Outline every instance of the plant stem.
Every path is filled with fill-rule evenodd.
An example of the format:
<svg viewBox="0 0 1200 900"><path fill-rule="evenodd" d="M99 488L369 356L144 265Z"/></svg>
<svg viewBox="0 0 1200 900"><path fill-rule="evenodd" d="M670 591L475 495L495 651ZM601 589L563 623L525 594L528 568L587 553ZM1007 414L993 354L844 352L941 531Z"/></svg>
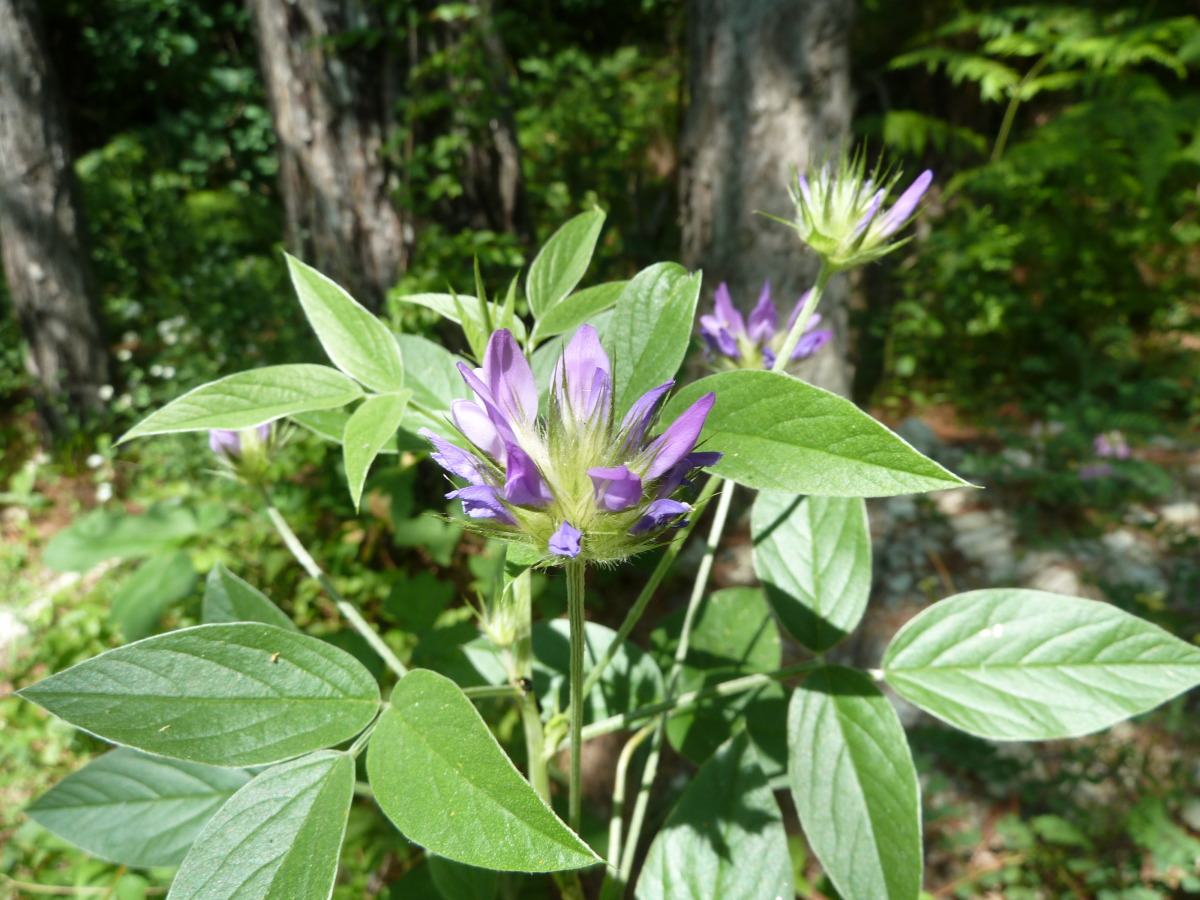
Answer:
<svg viewBox="0 0 1200 900"><path fill-rule="evenodd" d="M609 865L619 869L620 860L627 774L629 765L636 750L653 732L653 725L647 725L634 734L626 743L619 756L615 772L615 781L609 833Z"/></svg>
<svg viewBox="0 0 1200 900"><path fill-rule="evenodd" d="M568 825L577 833L580 827L582 802L581 793L581 756L584 707L584 661L585 639L584 598L585 562L572 559L566 563L570 646L570 665L569 670L570 692L570 768Z"/></svg>
<svg viewBox="0 0 1200 900"><path fill-rule="evenodd" d="M1017 110L1023 100L1024 89L1029 82L1036 78L1051 60L1049 53L1039 59L1025 75L1015 89L1008 105L991 154L991 161L996 162L1001 159L1014 121Z"/></svg>
<svg viewBox="0 0 1200 900"><path fill-rule="evenodd" d="M662 714L673 715L690 711L709 699L722 698L761 687L796 676L821 665L821 661L813 660L792 665L767 673L757 673L728 680L660 702L590 724L583 729L583 740L590 740L603 735L628 728L645 719Z"/></svg>
<svg viewBox="0 0 1200 900"><path fill-rule="evenodd" d="M783 372L791 360L791 356L804 333L805 328L815 312L829 280L836 269L823 259L810 295L788 333L779 351L774 364L771 369L772 372Z"/></svg>
<svg viewBox="0 0 1200 900"><path fill-rule="evenodd" d="M733 488L731 483L719 496L704 554L697 572L665 690L665 702L673 702L675 692L687 655L691 629L701 604L732 500ZM630 877L650 794L656 775L668 718L661 715L655 724L649 752L621 856L621 864L616 875L610 870L603 890L616 897L622 893ZM610 889L608 881L615 882Z"/></svg>
<svg viewBox="0 0 1200 900"><path fill-rule="evenodd" d="M360 612L343 597L297 537L280 512L273 504L265 488L262 492L267 515L290 551L311 578L319 582L342 614L389 667L401 678L407 673L407 668L363 617Z"/></svg>
<svg viewBox="0 0 1200 900"><path fill-rule="evenodd" d="M698 518L698 514L668 546L619 628L615 638L608 646L601 657L590 670L584 683L583 695L588 696L639 620L658 586L679 554ZM710 474L694 505L698 510L702 509L716 488L721 479Z"/></svg>
<svg viewBox="0 0 1200 900"><path fill-rule="evenodd" d="M501 684L499 685L484 685L470 686L462 688L463 693L471 699L477 699L501 697L519 697L522 691L510 684Z"/></svg>

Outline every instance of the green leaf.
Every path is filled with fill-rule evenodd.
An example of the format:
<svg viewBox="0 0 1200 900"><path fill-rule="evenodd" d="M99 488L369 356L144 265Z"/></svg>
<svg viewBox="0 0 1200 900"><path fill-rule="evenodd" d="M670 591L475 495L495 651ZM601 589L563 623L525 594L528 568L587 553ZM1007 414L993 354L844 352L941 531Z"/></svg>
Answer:
<svg viewBox="0 0 1200 900"><path fill-rule="evenodd" d="M168 757L218 765L241 767L272 763L351 739L371 721L379 705L378 686L365 668L350 655L317 639L264 624L241 623L204 625L165 634L111 650L19 691L19 695L102 739Z"/></svg>
<svg viewBox="0 0 1200 900"><path fill-rule="evenodd" d="M705 449L725 453L712 471L721 476L756 489L823 496L874 497L938 490L967 484L914 448L847 400L785 374L766 371L740 370L711 375L685 387L672 398L664 411L663 422L671 422L702 395L712 390L717 398L700 437Z"/></svg>
<svg viewBox="0 0 1200 900"><path fill-rule="evenodd" d="M404 366L400 351L384 323L357 302L342 288L322 273L285 253L292 282L305 313L331 361L341 370L369 388L383 393L401 390L404 385Z"/></svg>
<svg viewBox="0 0 1200 900"><path fill-rule="evenodd" d="M798 642L816 653L823 653L837 644L857 626L867 605L871 584L871 544L865 504L860 498L811 497L761 491L755 502L752 515L755 567L772 606L782 625Z"/></svg>
<svg viewBox="0 0 1200 900"><path fill-rule="evenodd" d="M394 437L413 392L409 389L398 393L369 396L354 412L347 422L343 440L344 464L352 501L355 509L359 508L362 492L370 466L382 448Z"/></svg>
<svg viewBox="0 0 1200 900"><path fill-rule="evenodd" d="M363 395L356 382L334 369L320 365L296 364L265 367L228 376L193 389L145 418L122 436L120 442L147 435L214 429L234 430L256 426L278 418L312 410L332 409L346 405Z"/></svg>
<svg viewBox="0 0 1200 900"><path fill-rule="evenodd" d="M581 280L589 265L605 218L605 213L597 208L573 217L557 230L541 249L531 265L526 280L526 293L531 312L537 319L565 299Z"/></svg>
<svg viewBox="0 0 1200 900"><path fill-rule="evenodd" d="M205 509L157 504L138 515L106 510L95 510L77 519L51 539L42 557L43 563L56 571L74 571L83 572L108 559L131 559L149 557L179 546L209 526L219 526L225 514L210 522L204 521L197 514Z"/></svg>
<svg viewBox="0 0 1200 900"><path fill-rule="evenodd" d="M619 418L647 391L674 378L686 354L701 285L701 273L688 273L683 267L673 263L659 263L642 270L628 283L618 299L605 343L613 360L614 414Z"/></svg>
<svg viewBox="0 0 1200 900"><path fill-rule="evenodd" d="M134 750L119 748L96 758L58 783L25 810L26 814L53 833L88 852L115 863L139 867L178 866L208 819L251 778L244 770L220 768L144 755Z"/></svg>
<svg viewBox="0 0 1200 900"><path fill-rule="evenodd" d="M446 432L449 408L455 399L470 398L470 393L456 364L460 359L441 346L419 336L398 334L394 336L399 345L409 371L420 375L411 380L412 400L405 411L401 427L413 434L422 427L427 427L438 433Z"/></svg>
<svg viewBox="0 0 1200 900"><path fill-rule="evenodd" d="M399 681L370 741L367 763L368 776L382 811L410 840L441 856L477 867L510 871L545 872L584 868L601 860L555 816L513 766L469 700L453 682L433 672L417 668Z"/></svg>
<svg viewBox="0 0 1200 900"><path fill-rule="evenodd" d="M241 622L256 622L295 631L297 627L291 619L260 591L227 569L223 564L218 562L209 572L202 604L202 620L205 624Z"/></svg>
<svg viewBox="0 0 1200 900"><path fill-rule="evenodd" d="M600 284L578 291L545 312L536 322L531 338L534 344L546 338L572 330L615 304L629 281L617 281Z"/></svg>
<svg viewBox="0 0 1200 900"><path fill-rule="evenodd" d="M772 671L780 667L782 655L780 637L762 591L756 588L740 587L716 591L706 597L698 612L689 640L688 654L681 672L679 692L688 692L740 676ZM668 721L668 738L678 751L693 762L702 763L739 727L750 707L776 700L782 693L782 686L771 685L757 691L744 692L721 701L710 701L695 711L672 716ZM669 617L652 635L652 644L663 665L674 655L682 622L682 611Z"/></svg>
<svg viewBox="0 0 1200 900"><path fill-rule="evenodd" d="M1041 740L1079 736L1104 729L1121 720L1146 711L1200 684L1200 650L1154 625L1106 603L1024 589L991 589L963 593L937 603L903 626L884 654L883 666L886 679L903 697L962 730L995 740Z"/></svg>
<svg viewBox="0 0 1200 900"><path fill-rule="evenodd" d="M478 298L469 295L441 293L422 293L391 297L394 301L422 306L435 312L454 323L464 326L463 313L467 316L469 325L481 330L486 326L480 314ZM488 300L486 307L493 322L499 321L505 318L504 308ZM526 337L526 327L520 319L513 317L511 330L518 341L524 341ZM407 364L408 369L413 369L412 364Z"/></svg>
<svg viewBox="0 0 1200 900"><path fill-rule="evenodd" d="M428 855L427 860L432 880L438 892L444 900L491 900L495 897L498 887L498 875L494 870L482 869L466 865L434 855Z"/></svg>
<svg viewBox="0 0 1200 900"><path fill-rule="evenodd" d="M698 772L651 845L636 888L636 900L710 900L759 900L763 898L792 898L794 894L793 875L781 812L744 733L724 744Z"/></svg>
<svg viewBox="0 0 1200 900"><path fill-rule="evenodd" d="M822 866L844 900L917 900L921 885L922 853L919 786L903 728L891 704L864 673L841 667L824 667L813 672L794 692L788 716L790 783L801 825Z"/></svg>
<svg viewBox="0 0 1200 900"><path fill-rule="evenodd" d="M180 549L150 558L136 569L115 591L112 602L110 617L119 628L124 639L131 642L147 637L155 631L167 606L190 595L196 583L196 575L189 554Z"/></svg>
<svg viewBox="0 0 1200 900"><path fill-rule="evenodd" d="M168 900L327 900L331 896L354 787L354 759L349 754L324 750L268 769L244 787L210 820L184 860L168 894Z"/></svg>

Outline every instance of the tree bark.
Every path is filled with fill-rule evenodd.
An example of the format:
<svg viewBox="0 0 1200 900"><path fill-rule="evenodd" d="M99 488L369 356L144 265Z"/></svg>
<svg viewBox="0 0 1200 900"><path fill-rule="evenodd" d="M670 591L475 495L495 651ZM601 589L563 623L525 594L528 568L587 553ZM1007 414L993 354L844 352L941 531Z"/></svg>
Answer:
<svg viewBox="0 0 1200 900"><path fill-rule="evenodd" d="M462 23L442 22L414 5L408 23L384 24L378 5L365 0L247 0L256 28L261 67L274 120L289 248L345 287L369 309L380 310L387 293L406 269L424 215L451 229L475 228L527 234L528 226L515 125L512 114L503 45L492 24L489 0L477 2L478 14ZM434 202L425 199L426 185L410 184L406 165L414 147L443 134L457 134L461 148L456 175L461 195ZM487 87L482 96L466 95L464 86L437 71L413 77L414 66L432 56L457 52L469 54ZM398 101L411 99L413 90L451 94L453 100L406 117L404 140L389 147L402 121Z"/></svg>
<svg viewBox="0 0 1200 900"><path fill-rule="evenodd" d="M0 0L0 135L0 247L10 297L29 347L28 365L40 383L39 410L50 431L63 430L62 409L85 415L100 408L99 389L109 381L108 361L86 247L81 204L70 155L64 102L47 54L36 0Z"/></svg>
<svg viewBox="0 0 1200 900"><path fill-rule="evenodd" d="M848 138L852 108L849 65L852 0L690 0L688 11L689 100L681 138L682 255L685 266L704 269L708 298L714 285L727 281L735 301L747 309L757 300L763 282L768 279L783 322L793 303L813 284L819 261L799 243L793 230L758 213L763 212L785 219L793 218L786 185L792 168L804 169L827 154L834 155ZM794 370L809 381L848 396L852 374L847 358L847 315L844 276L836 276L821 302L822 325L835 329L834 342Z"/></svg>
<svg viewBox="0 0 1200 900"><path fill-rule="evenodd" d="M380 310L387 291L404 271L412 238L412 224L405 222L391 198L400 181L383 154L402 65L388 40L337 50L332 41L354 29L382 29L375 8L359 0L247 0L256 30L261 68L278 143L279 181L285 209L286 241L291 250L343 286L369 309Z"/></svg>

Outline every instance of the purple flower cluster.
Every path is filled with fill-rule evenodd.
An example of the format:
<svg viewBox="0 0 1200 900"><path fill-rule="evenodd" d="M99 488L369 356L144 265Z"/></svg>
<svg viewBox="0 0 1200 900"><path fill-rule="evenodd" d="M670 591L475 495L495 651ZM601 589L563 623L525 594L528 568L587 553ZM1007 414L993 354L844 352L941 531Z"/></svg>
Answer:
<svg viewBox="0 0 1200 900"><path fill-rule="evenodd" d="M722 282L715 291L714 314L700 316L700 332L709 352L729 368L771 368L775 363L778 350L812 294L811 290L805 293L795 305L785 328L778 329L776 308L771 299L769 280L764 285L757 304L747 319L733 304L727 284ZM809 358L833 338L833 330L817 328L821 319L820 313L814 313L804 328L804 332L791 355L793 361Z"/></svg>
<svg viewBox="0 0 1200 900"><path fill-rule="evenodd" d="M1093 442L1095 455L1103 459L1128 459L1131 455L1131 451L1123 434L1118 429L1096 435ZM1086 480L1092 480L1106 477L1113 474L1114 470L1111 464L1107 462L1095 462L1081 466L1078 471L1079 478Z"/></svg>
<svg viewBox="0 0 1200 900"><path fill-rule="evenodd" d="M454 426L472 447L467 451L425 428L419 432L434 446L433 459L448 472L467 483L446 495L462 502L464 512L483 532L528 543L549 556L613 562L651 545L669 528L681 526L691 506L673 497L696 468L715 464L722 454L694 449L715 397L711 392L700 398L656 438L648 437L672 381L655 388L636 401L618 426L614 420L611 364L592 326L580 327L553 371L548 416L538 419L538 390L529 364L509 330L493 332L479 369L459 363L463 378L474 393L474 400L455 400L449 413Z"/></svg>

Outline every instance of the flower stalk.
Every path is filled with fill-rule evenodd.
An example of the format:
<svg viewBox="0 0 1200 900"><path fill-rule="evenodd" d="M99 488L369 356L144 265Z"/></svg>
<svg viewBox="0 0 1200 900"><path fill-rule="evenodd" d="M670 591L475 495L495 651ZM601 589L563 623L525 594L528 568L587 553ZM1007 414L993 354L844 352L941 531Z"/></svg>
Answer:
<svg viewBox="0 0 1200 900"><path fill-rule="evenodd" d="M836 269L823 257L815 284L809 293L807 301L802 305L796 318L784 339L771 370L778 373L784 371L815 313L830 278Z"/></svg>
<svg viewBox="0 0 1200 900"><path fill-rule="evenodd" d="M582 810L581 777L582 736L584 712L584 665L585 635L584 600L585 578L585 564L582 560L572 559L566 563L570 649L569 675L570 687L570 766L568 823L573 830L579 831Z"/></svg>

